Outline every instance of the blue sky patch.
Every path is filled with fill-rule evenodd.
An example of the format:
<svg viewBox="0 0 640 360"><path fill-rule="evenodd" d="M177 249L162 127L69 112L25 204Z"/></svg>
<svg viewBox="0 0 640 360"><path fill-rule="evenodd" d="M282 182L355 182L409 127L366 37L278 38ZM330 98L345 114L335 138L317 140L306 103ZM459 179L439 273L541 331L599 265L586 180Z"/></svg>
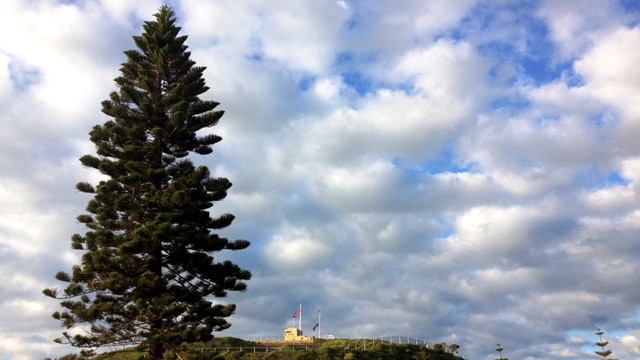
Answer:
<svg viewBox="0 0 640 360"><path fill-rule="evenodd" d="M598 113L594 114L588 118L589 123L595 128L598 129L608 128L612 128L618 125L619 121L617 114L615 114L614 110L610 109L606 109ZM601 133L601 137L605 135L604 133Z"/></svg>
<svg viewBox="0 0 640 360"><path fill-rule="evenodd" d="M251 62L260 62L264 60L264 53L263 46L262 42L260 38L255 36L250 39L247 55L246 53L245 58Z"/></svg>
<svg viewBox="0 0 640 360"><path fill-rule="evenodd" d="M304 92L310 89L315 83L317 79L317 76L306 76L301 78L298 82L298 89Z"/></svg>
<svg viewBox="0 0 640 360"><path fill-rule="evenodd" d="M437 218L437 222L441 229L440 236L440 238L445 239L451 236L455 231L455 230L452 224L448 221L442 218Z"/></svg>
<svg viewBox="0 0 640 360"><path fill-rule="evenodd" d="M364 95L373 91L377 88L383 87L376 80L367 75L365 70L369 64L373 63L377 58L371 54L360 55L354 52L339 52L336 56L334 64L335 70L342 77L343 83L355 91L359 95Z"/></svg>
<svg viewBox="0 0 640 360"><path fill-rule="evenodd" d="M37 68L28 66L28 65L20 61L13 59L9 64L9 71L11 82L13 87L16 91L21 92L26 90L30 87L40 82L41 78L41 73Z"/></svg>
<svg viewBox="0 0 640 360"><path fill-rule="evenodd" d="M574 181L581 184L590 190L610 187L615 186L624 186L629 184L629 181L622 176L619 171L614 171L606 172L597 165L593 165L593 166L585 170L578 172L574 175Z"/></svg>
<svg viewBox="0 0 640 360"><path fill-rule="evenodd" d="M504 111L510 116L512 116L519 113L530 106L530 101L524 97L520 96L501 96L503 97L498 97L492 100L489 105L489 109L493 110L497 110Z"/></svg>
<svg viewBox="0 0 640 360"><path fill-rule="evenodd" d="M619 2L622 7L625 11L626 12L633 12L640 13L640 2L636 0L619 0Z"/></svg>
<svg viewBox="0 0 640 360"><path fill-rule="evenodd" d="M344 84L356 91L359 95L363 95L371 91L373 87L372 81L359 71L350 71L341 74Z"/></svg>
<svg viewBox="0 0 640 360"><path fill-rule="evenodd" d="M449 147L445 147L440 153L438 157L434 159L430 159L418 165L412 165L408 164L399 158L394 158L391 162L396 166L400 167L408 174L417 175L447 173L458 173L469 172L472 168L473 164L461 164L455 152Z"/></svg>

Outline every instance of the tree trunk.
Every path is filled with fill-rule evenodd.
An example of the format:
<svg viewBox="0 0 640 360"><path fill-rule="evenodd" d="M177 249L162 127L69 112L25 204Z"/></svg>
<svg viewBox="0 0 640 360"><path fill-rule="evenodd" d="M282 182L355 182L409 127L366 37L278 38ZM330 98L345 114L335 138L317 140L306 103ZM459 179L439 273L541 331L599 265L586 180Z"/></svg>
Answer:
<svg viewBox="0 0 640 360"><path fill-rule="evenodd" d="M152 360L161 360L163 359L164 351L164 345L161 343L155 343L150 345L149 354L149 359Z"/></svg>

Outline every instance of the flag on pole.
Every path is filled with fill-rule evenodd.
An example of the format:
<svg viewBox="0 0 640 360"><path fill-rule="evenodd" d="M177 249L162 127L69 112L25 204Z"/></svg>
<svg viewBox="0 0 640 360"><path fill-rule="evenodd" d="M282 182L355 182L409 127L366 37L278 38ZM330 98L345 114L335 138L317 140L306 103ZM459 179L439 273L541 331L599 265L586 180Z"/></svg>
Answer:
<svg viewBox="0 0 640 360"><path fill-rule="evenodd" d="M294 318L298 316L300 314L299 310L295 310L293 314L293 316Z"/></svg>
<svg viewBox="0 0 640 360"><path fill-rule="evenodd" d="M314 331L318 328L319 324L317 322L313 328L313 332Z"/></svg>

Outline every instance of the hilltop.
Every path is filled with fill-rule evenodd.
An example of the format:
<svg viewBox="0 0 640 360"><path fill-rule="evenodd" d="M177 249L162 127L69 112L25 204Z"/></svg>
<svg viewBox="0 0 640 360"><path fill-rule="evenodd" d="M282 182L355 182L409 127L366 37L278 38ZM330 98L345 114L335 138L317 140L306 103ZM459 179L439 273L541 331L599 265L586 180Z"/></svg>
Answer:
<svg viewBox="0 0 640 360"><path fill-rule="evenodd" d="M165 359L200 360L324 360L453 360L463 359L442 350L429 349L422 345L406 344L395 344L383 340L361 339L340 339L330 340L318 339L315 344L303 344L281 343L277 345L273 343L265 344L229 337L221 337L205 343L195 343L183 345L176 354L165 354ZM138 360L145 354L135 349L129 349L101 354L92 359L97 360ZM57 360L72 360L77 359L76 355L68 355Z"/></svg>

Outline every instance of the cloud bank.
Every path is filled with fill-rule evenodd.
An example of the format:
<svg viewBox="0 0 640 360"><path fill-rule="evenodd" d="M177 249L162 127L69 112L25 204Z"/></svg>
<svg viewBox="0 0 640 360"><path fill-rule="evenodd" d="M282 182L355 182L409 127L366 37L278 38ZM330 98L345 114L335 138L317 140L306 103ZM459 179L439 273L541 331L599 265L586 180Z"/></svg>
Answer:
<svg viewBox="0 0 640 360"><path fill-rule="evenodd" d="M227 256L254 273L247 292L220 299L239 305L226 335L242 337L279 336L302 303L305 334L311 334L319 311L322 315L322 333L351 338L402 335L438 342L457 343L464 358L494 359L496 343L501 343L508 358L580 360L593 355L596 327L601 327L617 358L639 359L640 239L640 120L640 8L631 2L404 1L400 2L323 1L172 1L173 5L196 64L206 66L207 97L219 101L226 114L213 131L224 137L211 156L195 159L234 183L228 198L211 209L213 213L231 212L238 218L222 235L251 240L250 249ZM106 121L99 104L112 91L124 50L134 47L131 38L162 4L158 0L135 4L117 0L43 1L9 0L0 7L0 125L0 312L0 359L19 360L59 356L76 350L51 343L61 330L50 315L59 305L41 295L41 289L58 285L52 275L77 263L80 254L70 250L70 235L84 230L75 220L90 199L74 190L76 181L98 181L99 175L81 167L78 157L94 151L87 134L93 125Z"/></svg>

